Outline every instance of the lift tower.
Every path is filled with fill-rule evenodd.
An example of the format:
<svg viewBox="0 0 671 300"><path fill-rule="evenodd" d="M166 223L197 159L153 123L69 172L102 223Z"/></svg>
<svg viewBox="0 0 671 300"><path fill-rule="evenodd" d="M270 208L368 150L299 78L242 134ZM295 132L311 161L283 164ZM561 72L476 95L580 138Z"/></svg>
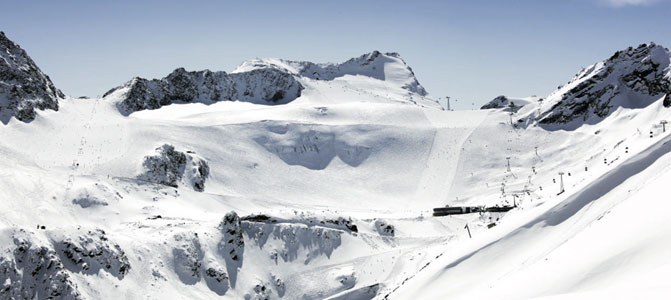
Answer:
<svg viewBox="0 0 671 300"><path fill-rule="evenodd" d="M565 191L563 182L563 178L564 172L559 172L560 180L560 190L558 194L558 195L561 194Z"/></svg>

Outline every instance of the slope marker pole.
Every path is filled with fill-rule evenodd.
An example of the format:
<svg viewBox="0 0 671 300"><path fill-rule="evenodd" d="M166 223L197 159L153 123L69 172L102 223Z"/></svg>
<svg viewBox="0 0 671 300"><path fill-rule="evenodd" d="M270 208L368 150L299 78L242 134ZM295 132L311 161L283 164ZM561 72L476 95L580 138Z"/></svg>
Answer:
<svg viewBox="0 0 671 300"><path fill-rule="evenodd" d="M669 122L666 120L661 120L660 123L663 127L663 133L665 133L665 125Z"/></svg>

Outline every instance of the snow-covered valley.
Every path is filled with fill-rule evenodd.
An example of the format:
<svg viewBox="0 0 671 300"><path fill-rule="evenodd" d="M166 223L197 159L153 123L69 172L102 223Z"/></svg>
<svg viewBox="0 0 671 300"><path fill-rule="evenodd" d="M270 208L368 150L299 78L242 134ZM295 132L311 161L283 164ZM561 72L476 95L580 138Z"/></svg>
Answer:
<svg viewBox="0 0 671 300"><path fill-rule="evenodd" d="M373 52L340 64L316 64L275 59L247 61L232 73L177 70L164 78L153 80L135 78L98 99L58 98L57 106L24 105L10 87L21 83L6 75L0 88L0 200L0 299L445 299L485 299L630 297L635 292L657 299L671 291L671 223L666 216L665 183L671 178L671 139L659 121L671 119L667 101L670 90L669 50L653 45L624 50L619 55L580 72L573 80L544 99L536 97L500 99L486 110L445 111L430 97L398 54ZM447 206L516 206L507 213L488 212L433 218L432 208ZM2 51L5 68L13 68L11 45ZM37 117L20 121L17 116L30 115L33 108Z"/></svg>

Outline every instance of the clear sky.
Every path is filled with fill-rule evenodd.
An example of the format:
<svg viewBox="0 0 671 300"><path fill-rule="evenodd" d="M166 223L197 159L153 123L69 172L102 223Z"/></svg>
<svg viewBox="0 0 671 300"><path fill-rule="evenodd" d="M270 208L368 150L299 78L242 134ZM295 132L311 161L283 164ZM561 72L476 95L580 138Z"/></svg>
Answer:
<svg viewBox="0 0 671 300"><path fill-rule="evenodd" d="M178 66L193 70L205 69L231 71L245 59L272 57L323 62L339 62L374 50L398 52L413 69L421 84L435 97L452 96L458 109L472 109L501 94L512 96L546 95L585 66L608 57L617 50L651 41L671 48L671 0L590 0L394 1L170 1L59 1L1 0L0 29L24 48L60 89L70 96L96 96L137 76L152 78L163 77Z"/></svg>

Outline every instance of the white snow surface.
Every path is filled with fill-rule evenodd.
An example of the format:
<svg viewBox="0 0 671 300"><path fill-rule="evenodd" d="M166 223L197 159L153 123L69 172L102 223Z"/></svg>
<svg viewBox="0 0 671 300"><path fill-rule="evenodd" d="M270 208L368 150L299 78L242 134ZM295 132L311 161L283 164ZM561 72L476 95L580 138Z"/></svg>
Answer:
<svg viewBox="0 0 671 300"><path fill-rule="evenodd" d="M671 290L671 223L667 215L666 183L671 179L671 138L658 123L671 116L660 100L641 108L619 107L600 123L583 125L572 131L512 126L508 110L446 111L431 105L422 92L409 92L405 64L386 62L397 57L379 54L383 62L364 72L349 71L346 64L338 66L266 60L245 63L237 71L246 71L258 64L272 64L303 76L303 96L288 104L272 106L232 101L167 105L159 109L135 112L124 118L114 104L120 92L101 99L64 99L58 111L41 111L35 121L25 124L14 119L0 128L0 200L0 257L12 261L18 240L25 237L56 252L82 299L519 299L664 298ZM209 172L203 193L182 182L176 188L141 180L143 158L165 143L209 163ZM431 217L432 208L448 205L514 205L519 206L509 212ZM84 257L89 267L69 261L62 248L68 237L93 253L103 248L101 257L112 260L114 268L96 267L96 256ZM538 102L529 100L515 114L522 116L538 111ZM120 262L120 248L131 266L126 273L112 272ZM234 210L240 219L225 223L224 216ZM394 226L393 234L379 230L380 223ZM557 196L561 171L565 192ZM0 286L11 286L17 280L6 279Z"/></svg>
<svg viewBox="0 0 671 300"><path fill-rule="evenodd" d="M384 81L391 86L397 86L402 87L413 93L423 96L428 94L416 79L413 71L405 62L397 52L383 53L376 51L354 58L342 63L324 63L318 64L310 62L279 59L258 59L245 61L231 73L236 73L247 72L256 69L270 67L290 72L289 73L316 80L331 80L348 75L355 76L363 76Z"/></svg>

